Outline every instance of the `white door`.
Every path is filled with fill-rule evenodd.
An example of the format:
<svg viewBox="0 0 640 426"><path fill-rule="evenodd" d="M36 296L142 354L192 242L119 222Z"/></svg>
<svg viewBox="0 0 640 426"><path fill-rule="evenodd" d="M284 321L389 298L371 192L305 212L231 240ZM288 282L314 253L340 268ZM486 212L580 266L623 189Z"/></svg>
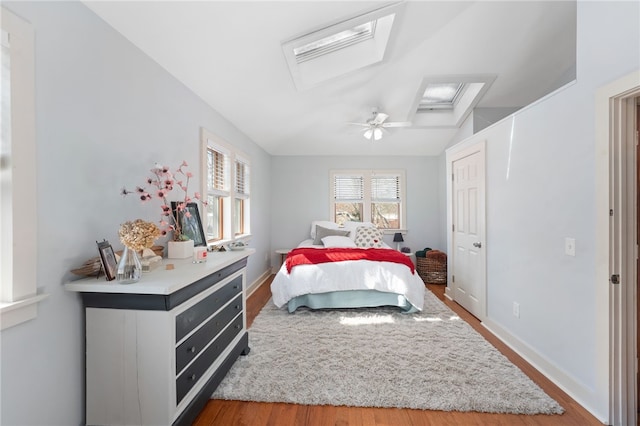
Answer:
<svg viewBox="0 0 640 426"><path fill-rule="evenodd" d="M482 320L485 316L485 295L486 291L485 274L485 267L484 180L484 144L479 144L456 154L451 159L452 183L451 201L452 225L451 276L454 300L475 316Z"/></svg>

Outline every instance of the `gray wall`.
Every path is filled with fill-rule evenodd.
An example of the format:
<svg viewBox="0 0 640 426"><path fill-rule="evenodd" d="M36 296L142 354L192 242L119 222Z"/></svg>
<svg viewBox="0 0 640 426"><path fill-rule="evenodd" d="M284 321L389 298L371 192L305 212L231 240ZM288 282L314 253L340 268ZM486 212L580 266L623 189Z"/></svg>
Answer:
<svg viewBox="0 0 640 426"><path fill-rule="evenodd" d="M443 225L440 220L439 174L439 168L437 157L392 157L275 156L272 160L272 243L272 249L295 247L300 242L309 237L310 225L313 220L330 220L330 188L329 173L331 169L402 169L406 171L407 207L407 233L404 237L404 245L416 250L428 247L444 249L445 240L441 240L439 230ZM272 256L272 265L279 266L279 257ZM390 234L385 241L395 247Z"/></svg>
<svg viewBox="0 0 640 426"><path fill-rule="evenodd" d="M159 219L159 204L143 205L133 198L119 196L120 187L140 184L155 161L175 167L184 159L191 165L190 170L199 177L199 132L202 125L252 156L252 245L258 252L249 259L248 275L250 283L269 269L265 257L270 248L270 157L230 123L91 12L81 2L3 2L4 6L31 23L35 30L36 104L38 190L37 194L38 212L38 288L51 296L40 305L38 318L1 332L1 424L6 425L77 425L83 422L84 391L83 358L83 310L77 294L66 292L61 284L73 277L67 272L97 254L95 240L107 238L117 250L122 247L116 234L120 223L138 218L155 221Z"/></svg>

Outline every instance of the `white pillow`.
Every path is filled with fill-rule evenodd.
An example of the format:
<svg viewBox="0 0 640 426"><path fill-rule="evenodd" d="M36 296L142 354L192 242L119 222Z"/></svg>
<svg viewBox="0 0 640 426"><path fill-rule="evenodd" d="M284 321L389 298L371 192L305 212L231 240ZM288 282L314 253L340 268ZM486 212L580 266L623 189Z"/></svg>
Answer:
<svg viewBox="0 0 640 426"><path fill-rule="evenodd" d="M325 248L335 247L346 248L355 248L357 247L354 241L350 237L344 236L329 236L322 238L322 242Z"/></svg>
<svg viewBox="0 0 640 426"><path fill-rule="evenodd" d="M311 224L310 236L312 240L316 238L316 226L318 225L325 228L330 229L339 229L339 225L337 223L329 221L313 221Z"/></svg>
<svg viewBox="0 0 640 426"><path fill-rule="evenodd" d="M357 228L356 234L355 243L357 247L366 248L378 248L383 247L383 242L382 240L383 236L382 231L376 228L361 226Z"/></svg>
<svg viewBox="0 0 640 426"><path fill-rule="evenodd" d="M357 228L362 226L367 227L371 227L375 228L375 225L371 222L362 222L350 221L346 221L344 224L344 229L349 231L350 233L349 235L352 240L355 240Z"/></svg>

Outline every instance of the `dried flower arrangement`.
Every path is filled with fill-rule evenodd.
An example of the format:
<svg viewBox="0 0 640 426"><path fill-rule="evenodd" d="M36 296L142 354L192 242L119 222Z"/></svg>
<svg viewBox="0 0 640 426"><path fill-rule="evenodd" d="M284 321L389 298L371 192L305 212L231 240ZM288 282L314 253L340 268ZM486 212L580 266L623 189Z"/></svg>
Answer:
<svg viewBox="0 0 640 426"><path fill-rule="evenodd" d="M141 251L146 248L151 248L154 242L161 234L160 229L153 223L138 219L138 220L125 222L120 226L118 234L119 234L120 240L125 246L137 252Z"/></svg>
<svg viewBox="0 0 640 426"><path fill-rule="evenodd" d="M189 181L193 176L191 172L185 170L188 165L184 160L173 174L167 166L163 166L157 163L151 171L154 176L147 178L146 183L152 188L148 190L146 187L137 186L135 191L130 191L123 187L120 192L124 196L134 193L137 194L142 202L148 202L154 197L162 200L161 210L160 231L160 235L166 235L173 230L173 241L185 241L190 239L182 233L181 224L177 219L179 212L183 212L186 218L192 216L186 208L187 203L198 200L204 205L207 203L201 199L200 193L194 191L193 198L188 195L188 189ZM172 211L171 204L167 199L169 194L173 189L176 184L184 193L184 198L176 204L176 210ZM186 183L175 178L180 176L186 179Z"/></svg>

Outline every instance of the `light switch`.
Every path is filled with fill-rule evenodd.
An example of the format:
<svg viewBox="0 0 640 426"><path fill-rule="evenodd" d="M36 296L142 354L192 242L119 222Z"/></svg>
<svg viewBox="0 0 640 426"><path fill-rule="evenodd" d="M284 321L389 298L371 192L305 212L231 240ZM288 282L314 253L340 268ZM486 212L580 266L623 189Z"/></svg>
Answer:
<svg viewBox="0 0 640 426"><path fill-rule="evenodd" d="M573 238L566 237L565 240L565 254L571 256L575 256L575 239Z"/></svg>

